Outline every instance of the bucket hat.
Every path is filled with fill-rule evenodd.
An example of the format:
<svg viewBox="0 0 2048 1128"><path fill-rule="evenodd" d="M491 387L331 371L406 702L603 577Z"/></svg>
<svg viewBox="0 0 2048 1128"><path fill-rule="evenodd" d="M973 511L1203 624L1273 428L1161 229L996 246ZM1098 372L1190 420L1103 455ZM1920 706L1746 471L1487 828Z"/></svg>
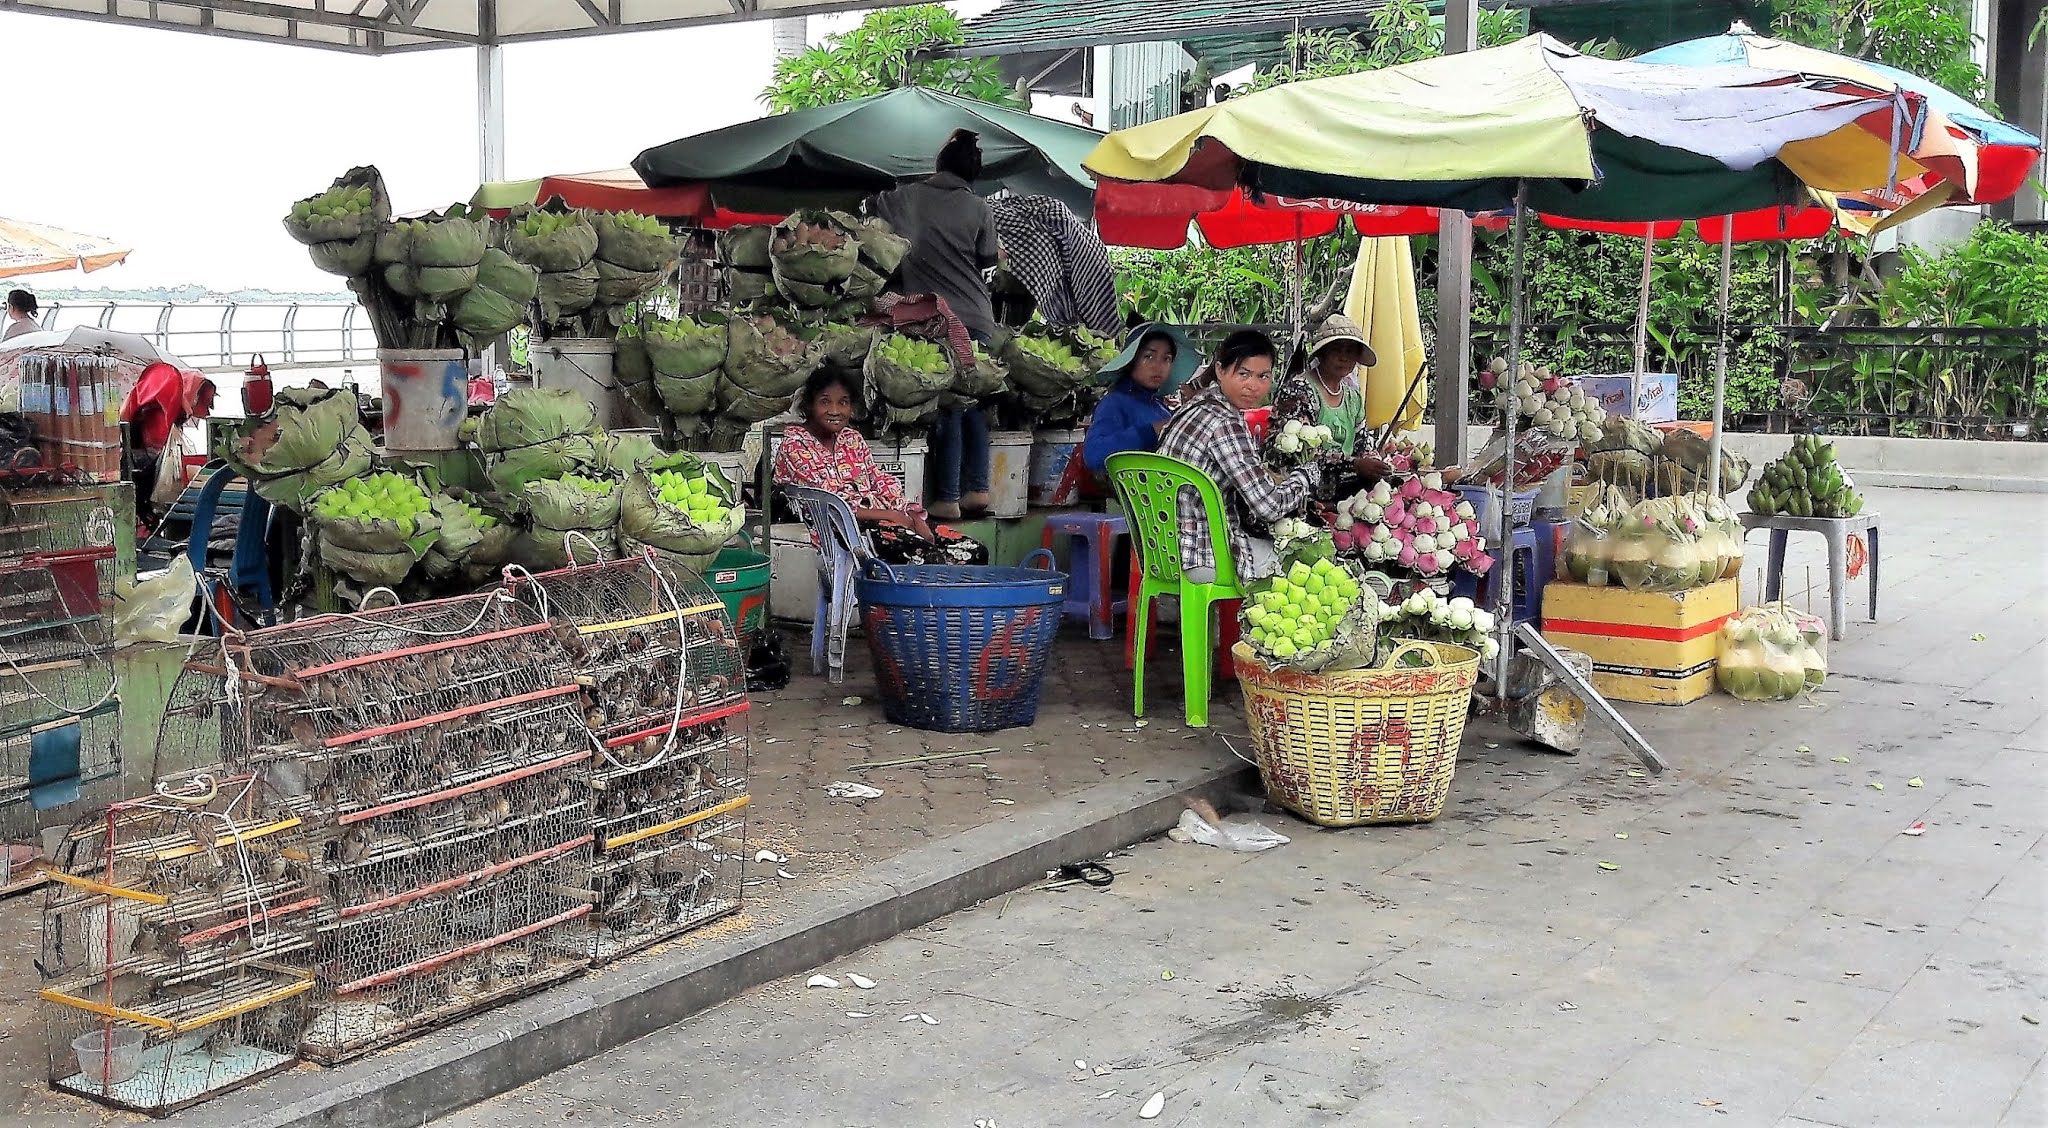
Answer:
<svg viewBox="0 0 2048 1128"><path fill-rule="evenodd" d="M1162 334L1173 342L1175 349L1173 364L1167 380L1157 393L1162 396L1170 395L1186 383L1202 362L1192 343L1179 328L1161 323L1146 323L1132 330L1120 352L1105 365L1099 374L1101 383L1110 384L1123 377L1136 358L1142 343L1149 335Z"/></svg>

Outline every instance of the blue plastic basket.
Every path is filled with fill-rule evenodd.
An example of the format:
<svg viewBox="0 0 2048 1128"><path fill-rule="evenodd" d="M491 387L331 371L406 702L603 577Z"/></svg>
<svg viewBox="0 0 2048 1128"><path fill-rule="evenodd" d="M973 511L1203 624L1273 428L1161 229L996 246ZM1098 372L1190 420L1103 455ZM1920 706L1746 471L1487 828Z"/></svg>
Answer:
<svg viewBox="0 0 2048 1128"><path fill-rule="evenodd" d="M856 583L866 639L875 665L884 715L890 722L929 731L977 732L1029 725L1036 719L1043 674L1062 615L1068 576L1051 568L1051 554L1040 549L1025 561L1028 566L1042 556L1046 567L939 566L935 565L890 566L869 559Z"/></svg>

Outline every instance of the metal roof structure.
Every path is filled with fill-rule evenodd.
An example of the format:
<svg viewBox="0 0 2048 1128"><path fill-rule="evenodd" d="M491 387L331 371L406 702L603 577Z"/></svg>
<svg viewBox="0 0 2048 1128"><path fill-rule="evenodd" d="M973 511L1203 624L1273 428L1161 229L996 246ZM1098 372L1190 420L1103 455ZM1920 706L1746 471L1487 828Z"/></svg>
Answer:
<svg viewBox="0 0 2048 1128"><path fill-rule="evenodd" d="M0 0L0 10L271 42L371 55L453 47L491 47L523 42L790 17L893 6L906 0Z"/></svg>

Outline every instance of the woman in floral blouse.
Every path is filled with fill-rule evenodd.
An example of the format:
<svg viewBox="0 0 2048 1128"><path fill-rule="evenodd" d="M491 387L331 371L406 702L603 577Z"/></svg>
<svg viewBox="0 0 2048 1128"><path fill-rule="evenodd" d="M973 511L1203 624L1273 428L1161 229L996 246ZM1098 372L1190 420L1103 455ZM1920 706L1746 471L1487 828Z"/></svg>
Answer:
<svg viewBox="0 0 2048 1128"><path fill-rule="evenodd" d="M949 528L933 528L923 507L905 496L901 483L877 466L864 438L849 426L857 409L849 378L838 370L825 367L812 375L798 396L798 409L805 419L804 426L787 431L775 457L774 476L778 485L820 488L846 500L881 560L899 564L978 564L987 562L986 548Z"/></svg>

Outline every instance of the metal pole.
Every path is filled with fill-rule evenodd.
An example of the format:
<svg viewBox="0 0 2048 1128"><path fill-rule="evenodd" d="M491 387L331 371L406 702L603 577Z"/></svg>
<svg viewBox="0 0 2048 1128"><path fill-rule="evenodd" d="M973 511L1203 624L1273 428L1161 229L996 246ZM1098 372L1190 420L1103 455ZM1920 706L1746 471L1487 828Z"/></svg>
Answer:
<svg viewBox="0 0 2048 1128"><path fill-rule="evenodd" d="M1435 462L1441 466L1460 465L1468 453L1467 422L1472 355L1470 323L1472 234L1470 219L1463 211L1444 209L1440 214L1438 257L1438 305L1433 384ZM1443 53L1452 54L1477 50L1477 0L1445 0Z"/></svg>
<svg viewBox="0 0 2048 1128"><path fill-rule="evenodd" d="M1635 332L1634 372L1639 375L1646 373L1647 347L1647 324L1652 274L1654 227L1646 227L1639 297L1638 317Z"/></svg>
<svg viewBox="0 0 2048 1128"><path fill-rule="evenodd" d="M477 121L480 182L488 184L505 180L504 68L503 47L494 43L487 43L477 48ZM480 23L486 20L495 32L496 0L482 0L479 6Z"/></svg>
<svg viewBox="0 0 2048 1128"><path fill-rule="evenodd" d="M1721 463L1723 421L1729 342L1729 312L1732 264L1732 236L1733 222L1732 215L1723 217L1720 269L1718 340L1717 344L1709 458L1705 481L1711 496L1720 496L1719 472Z"/></svg>
<svg viewBox="0 0 2048 1128"><path fill-rule="evenodd" d="M1509 695L1508 673L1514 642L1512 615L1514 592L1511 501L1517 484L1516 432L1517 412L1511 398L1502 411L1502 431L1506 445L1505 465L1496 512L1501 535L1497 568L1495 624L1498 646L1493 672L1495 696L1504 703ZM1509 381L1519 378L1525 317L1524 286L1525 235L1527 220L1527 181L1517 181L1512 233L1509 339L1506 354Z"/></svg>

